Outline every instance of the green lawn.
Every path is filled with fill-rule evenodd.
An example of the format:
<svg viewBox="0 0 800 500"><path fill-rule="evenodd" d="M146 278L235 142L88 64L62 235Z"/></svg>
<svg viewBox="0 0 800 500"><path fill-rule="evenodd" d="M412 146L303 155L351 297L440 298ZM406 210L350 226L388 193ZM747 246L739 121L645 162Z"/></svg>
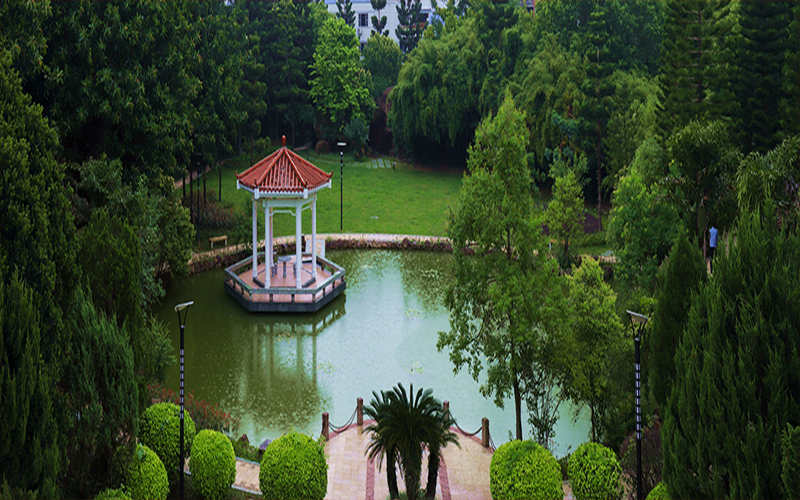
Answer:
<svg viewBox="0 0 800 500"><path fill-rule="evenodd" d="M377 168L374 161L356 161L351 155L345 155L343 203L343 233L378 233L444 236L446 229L446 212L448 205L457 203L463 174L421 171L393 159L385 161L388 168ZM326 172L333 172L332 188L318 192L317 225L318 233L340 233L340 163L338 154L318 155L309 151L301 151L301 155ZM227 163L222 172L222 204L250 217L250 192L236 189L235 171L242 172L248 167L249 157L245 155ZM295 219L287 214L277 214L274 219L274 236L294 235ZM199 234L199 250L209 249L208 237L226 233L229 237L229 244L237 243L232 230L203 230ZM218 172L211 172L207 180L207 189L218 190ZM311 233L311 212L306 210L303 215L303 230L306 235ZM263 207L259 214L259 236L263 239ZM391 162L396 162L396 168L391 168Z"/></svg>

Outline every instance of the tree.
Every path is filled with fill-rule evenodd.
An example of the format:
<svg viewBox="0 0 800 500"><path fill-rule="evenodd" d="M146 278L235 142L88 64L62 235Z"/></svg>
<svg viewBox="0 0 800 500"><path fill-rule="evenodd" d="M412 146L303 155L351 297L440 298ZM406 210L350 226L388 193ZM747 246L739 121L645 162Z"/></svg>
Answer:
<svg viewBox="0 0 800 500"><path fill-rule="evenodd" d="M530 174L524 162L526 135L523 113L515 108L511 96L507 94L496 116L485 119L478 128L474 144L469 149L469 175L463 180L458 208L448 213L448 234L455 247L453 265L454 283L447 289L445 303L450 313L450 332L439 332L438 349L450 348L449 356L456 372L466 365L475 380L479 379L485 359L487 364L487 375L479 390L485 396L494 395L495 404L501 408L510 391L514 397L517 439L522 439L521 402L524 394L523 373L535 360L537 353L532 328L538 326L548 333L557 329L561 295L555 261L547 257L546 243L536 218L530 192Z"/></svg>
<svg viewBox="0 0 800 500"><path fill-rule="evenodd" d="M420 0L400 0L400 4L396 8L398 19L398 25L395 32L401 51L406 54L412 51L418 44L423 32L425 24L421 14L421 4Z"/></svg>
<svg viewBox="0 0 800 500"><path fill-rule="evenodd" d="M552 236L559 240L564 242L564 255L567 263L569 261L569 246L570 240L574 240L583 233L582 219L584 212L584 203L582 190L578 185L574 174L570 172L563 176L556 178L553 190L553 198L547 207L546 220Z"/></svg>
<svg viewBox="0 0 800 500"><path fill-rule="evenodd" d="M649 364L651 372L650 382L655 400L661 409L665 408L676 377L674 356L677 348L681 341L694 297L705 283L707 278L706 264L698 247L690 243L685 232L681 230L659 275L659 286L649 339L645 339L649 356Z"/></svg>
<svg viewBox="0 0 800 500"><path fill-rule="evenodd" d="M617 261L616 273L623 282L648 288L653 288L658 267L670 249L678 230L678 213L673 205L664 202L665 195L660 184L652 184L654 175L648 173L662 170L663 152L655 141L647 141L639 147L633 163L620 180L613 194L613 207L610 214L607 237L615 252Z"/></svg>
<svg viewBox="0 0 800 500"><path fill-rule="evenodd" d="M361 66L359 50L355 30L339 19L328 19L321 30L312 66L311 96L319 112L330 124L336 132L340 132L342 128L352 117L367 118L374 104L370 98L369 89L366 85L367 74Z"/></svg>
<svg viewBox="0 0 800 500"><path fill-rule="evenodd" d="M800 240L797 235L777 227L773 206L768 205L740 215L734 239L715 256L714 274L693 300L683 338L675 354L675 382L667 404L662 432L664 455L664 481L668 485L670 497L749 498L786 498L781 479L781 433L790 425L796 427L800 421L800 314L800 274L796 271L800 257Z"/></svg>
<svg viewBox="0 0 800 500"><path fill-rule="evenodd" d="M375 99L382 95L387 88L392 87L397 83L399 73L402 63L403 56L396 42L387 36L382 35L372 34L365 45L363 52L363 66L372 76L373 87L371 96Z"/></svg>
<svg viewBox="0 0 800 500"><path fill-rule="evenodd" d="M387 21L386 16L381 16L382 9L386 7L386 0L370 0L373 9L377 11L377 16L372 16L371 20L373 29L376 34L380 36L389 37L389 31L384 29L386 25Z"/></svg>
<svg viewBox="0 0 800 500"><path fill-rule="evenodd" d="M441 403L433 397L431 389L420 389L414 394L413 383L407 393L401 382L391 391L381 391L380 396L373 391L373 400L364 409L365 414L374 419L375 423L364 429L372 434L367 452L371 460L386 457L387 477L391 498L397 498L398 494L395 473L395 460L399 459L404 475L404 480L408 499L416 499L419 490L422 461L422 446L426 445L429 451L428 478L425 493L426 498L433 499L435 496L439 465L440 449L450 443L458 444L457 436L449 429L455 422L449 414L443 411Z"/></svg>
<svg viewBox="0 0 800 500"><path fill-rule="evenodd" d="M584 403L590 408L591 436L592 442L597 442L600 434L602 418L609 407L609 375L612 360L609 354L616 346L624 342L622 334L623 330L615 309L616 294L607 283L603 282L603 271L594 259L585 259L580 268L575 269L573 275L567 278L570 315L572 319L569 330L569 369L563 389L568 397L580 408Z"/></svg>
<svg viewBox="0 0 800 500"><path fill-rule="evenodd" d="M80 286L77 290L76 310L70 321L74 336L74 349L66 373L70 411L78 416L70 432L70 443L69 447L70 467L67 489L70 496L91 497L105 487L112 487L117 484L109 482L113 474L110 466L113 454L118 447L137 435L139 415L138 394L134 373L133 353L126 332L117 325L113 318L109 319L92 305L91 293L85 293Z"/></svg>
<svg viewBox="0 0 800 500"><path fill-rule="evenodd" d="M352 10L352 4L351 0L336 0L336 4L337 10L336 17L343 20L346 24L352 28L356 27L355 26L355 14Z"/></svg>

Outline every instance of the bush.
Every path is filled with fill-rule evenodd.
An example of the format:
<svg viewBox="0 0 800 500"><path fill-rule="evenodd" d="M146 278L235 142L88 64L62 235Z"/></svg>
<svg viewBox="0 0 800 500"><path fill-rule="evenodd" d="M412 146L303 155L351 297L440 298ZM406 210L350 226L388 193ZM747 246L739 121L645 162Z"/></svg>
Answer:
<svg viewBox="0 0 800 500"><path fill-rule="evenodd" d="M210 430L204 430L197 434L193 446L193 450L190 460L194 489L201 497L212 500L227 498L231 486L236 480L236 459L233 447L228 438L221 433Z"/></svg>
<svg viewBox="0 0 800 500"><path fill-rule="evenodd" d="M537 443L530 441L510 441L498 448L492 458L490 468L490 487L492 498L496 500L505 499L548 499L561 500L564 495L562 487L561 474L558 462L551 453Z"/></svg>
<svg viewBox="0 0 800 500"><path fill-rule="evenodd" d="M121 488L117 489L108 488L100 492L95 498L95 500L132 500L131 497L123 485Z"/></svg>
<svg viewBox="0 0 800 500"><path fill-rule="evenodd" d="M571 454L568 454L558 459L558 462L560 466L561 470L562 481L565 481L569 479L568 470L568 465Z"/></svg>
<svg viewBox="0 0 800 500"><path fill-rule="evenodd" d="M166 500L169 490L169 485L167 477L167 472L163 463L156 453L145 445L138 445L135 451L128 461L124 485L133 500Z"/></svg>
<svg viewBox="0 0 800 500"><path fill-rule="evenodd" d="M180 408L172 403L165 402L153 405L146 409L140 418L139 431L139 441L153 450L162 460L166 468L170 483L174 484L178 480L179 452ZM196 432L194 423L189 413L185 411L184 442L184 461L189 455Z"/></svg>
<svg viewBox="0 0 800 500"><path fill-rule="evenodd" d="M653 488L647 496L645 500L671 500L668 491L666 483L661 481Z"/></svg>
<svg viewBox="0 0 800 500"><path fill-rule="evenodd" d="M787 424L787 426L782 433L781 440L782 451L781 474L784 494L784 498L800 498L800 471L800 426L793 427Z"/></svg>
<svg viewBox="0 0 800 500"><path fill-rule="evenodd" d="M621 497L622 490L620 484L621 467L614 453L609 449L597 443L583 443L572 455L569 462L568 471L574 496L578 500L596 499L601 500L617 499Z"/></svg>
<svg viewBox="0 0 800 500"><path fill-rule="evenodd" d="M240 423L239 419L226 412L216 404L208 403L205 399L197 401L192 392L187 392L185 399L185 411L189 413L194 421L196 430L203 430L208 429L217 431L229 435L235 435L238 430ZM158 384L154 384L147 387L150 399L157 398L164 402L177 403L179 400L177 395L172 389L166 388Z"/></svg>
<svg viewBox="0 0 800 500"><path fill-rule="evenodd" d="M323 500L327 492L327 471L328 467L323 448L309 436L291 432L274 441L266 448L261 464L259 478L262 495L266 498L278 500L287 499Z"/></svg>

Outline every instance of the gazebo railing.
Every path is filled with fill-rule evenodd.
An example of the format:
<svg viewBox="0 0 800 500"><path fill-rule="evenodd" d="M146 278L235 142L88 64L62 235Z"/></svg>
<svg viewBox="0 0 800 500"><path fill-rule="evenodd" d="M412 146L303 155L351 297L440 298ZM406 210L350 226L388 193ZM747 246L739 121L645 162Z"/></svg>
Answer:
<svg viewBox="0 0 800 500"><path fill-rule="evenodd" d="M314 301L318 293L325 295L325 289L339 281L344 281L345 272L343 268L324 258L317 256L317 264L324 270L332 274L322 282L317 281L314 288L301 288L280 286L273 286L266 288L250 285L240 278L239 274L245 271L252 270L252 255L230 266L225 269L225 280L230 284L232 288L243 296L247 294L252 302L253 295L311 295ZM260 251L256 256L261 263L266 259L265 253ZM310 254L303 254L303 258L310 257Z"/></svg>

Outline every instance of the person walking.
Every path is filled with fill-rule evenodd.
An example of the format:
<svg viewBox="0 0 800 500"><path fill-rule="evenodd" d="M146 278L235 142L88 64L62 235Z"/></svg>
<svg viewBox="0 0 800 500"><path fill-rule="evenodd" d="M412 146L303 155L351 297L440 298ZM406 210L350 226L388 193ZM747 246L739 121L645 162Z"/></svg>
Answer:
<svg viewBox="0 0 800 500"><path fill-rule="evenodd" d="M711 274L713 274L713 260L715 253L717 245L718 230L715 227L713 223L710 229L709 248L709 265Z"/></svg>

